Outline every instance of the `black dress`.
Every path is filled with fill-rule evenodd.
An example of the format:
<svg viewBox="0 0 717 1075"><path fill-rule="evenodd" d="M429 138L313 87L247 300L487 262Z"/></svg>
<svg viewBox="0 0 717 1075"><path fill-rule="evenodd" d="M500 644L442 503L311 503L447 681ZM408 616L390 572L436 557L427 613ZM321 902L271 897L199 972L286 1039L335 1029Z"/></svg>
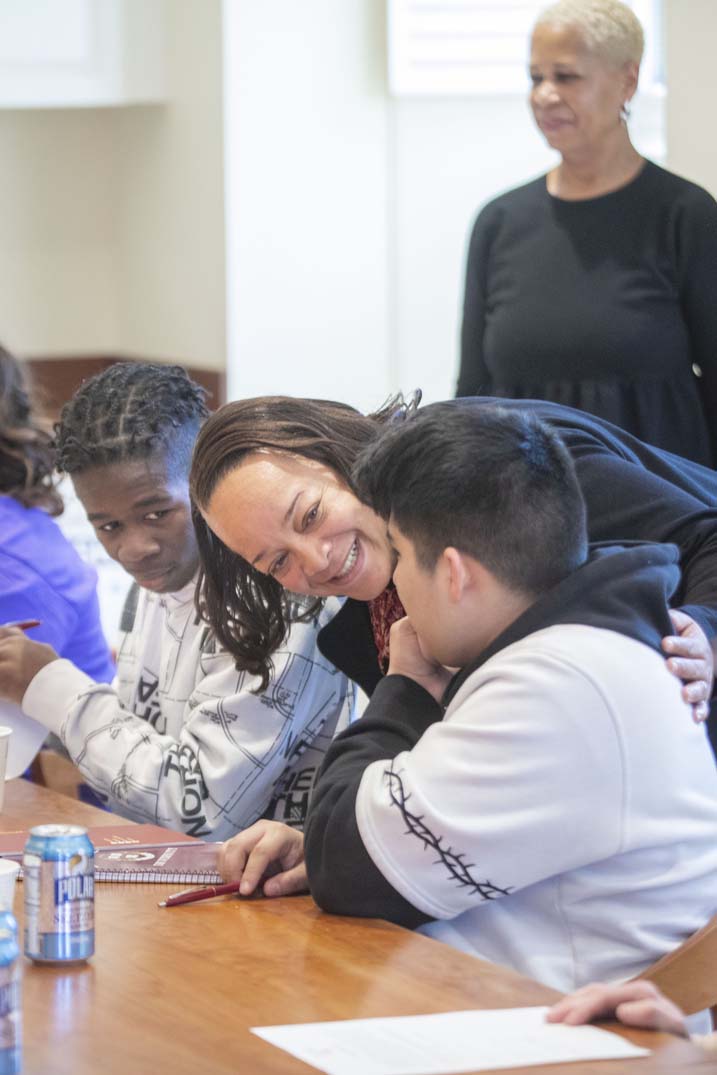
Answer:
<svg viewBox="0 0 717 1075"><path fill-rule="evenodd" d="M458 395L545 399L577 408L611 421L647 442L712 467L717 461L717 203L705 190L647 161L638 176L622 189L597 198L571 202L548 194L545 176L489 202L476 219L468 251Z"/></svg>
<svg viewBox="0 0 717 1075"><path fill-rule="evenodd" d="M670 607L681 608L698 622L710 639L717 636L717 473L689 461L646 445L614 426L583 413L547 402L479 398L454 400L454 406L479 409L497 403L510 409L527 408L558 431L571 454L587 508L589 540L595 542L653 541L674 543L680 549L681 584L670 600ZM348 599L337 616L318 633L318 646L323 655L371 695L381 677L367 603ZM714 750L717 754L717 704L713 706L708 728Z"/></svg>

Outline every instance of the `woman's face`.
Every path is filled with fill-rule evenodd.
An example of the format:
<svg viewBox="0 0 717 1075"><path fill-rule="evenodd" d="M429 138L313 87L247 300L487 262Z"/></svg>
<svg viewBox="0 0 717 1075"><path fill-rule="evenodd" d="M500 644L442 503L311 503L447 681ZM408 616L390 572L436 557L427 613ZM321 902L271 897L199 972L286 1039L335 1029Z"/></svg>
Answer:
<svg viewBox="0 0 717 1075"><path fill-rule="evenodd" d="M273 453L256 453L220 480L202 515L213 532L226 546L264 573L273 576L288 590L316 597L339 595L367 601L379 595L389 582L394 567L384 521L354 496L331 469L303 457Z"/></svg>
<svg viewBox="0 0 717 1075"><path fill-rule="evenodd" d="M619 69L604 58L589 51L578 29L574 27L560 27L548 24L538 26L534 32L531 44L530 71L532 86L530 101L536 123L551 147L562 153L594 151L619 127L621 107L632 97L637 85L638 67L632 62Z"/></svg>

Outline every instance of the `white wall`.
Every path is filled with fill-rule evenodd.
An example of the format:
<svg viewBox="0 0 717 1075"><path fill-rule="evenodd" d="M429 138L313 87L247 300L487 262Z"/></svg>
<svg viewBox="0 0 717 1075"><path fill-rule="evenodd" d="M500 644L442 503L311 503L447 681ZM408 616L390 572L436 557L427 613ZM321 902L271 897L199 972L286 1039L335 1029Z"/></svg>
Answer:
<svg viewBox="0 0 717 1075"><path fill-rule="evenodd" d="M388 391L391 347L390 230L387 183L388 117L384 87L384 43L383 4L375 0L272 0L225 0L225 82L228 238L229 394L237 397L271 392L351 398L367 406L382 399Z"/></svg>
<svg viewBox="0 0 717 1075"><path fill-rule="evenodd" d="M674 171L704 186L717 198L717 150L715 146L715 111L717 104L717 65L715 61L714 46L717 39L717 3L713 0L665 0L667 78L669 87L667 106L667 164Z"/></svg>
<svg viewBox="0 0 717 1075"><path fill-rule="evenodd" d="M229 393L234 396L275 392L340 397L368 409L392 391L422 386L427 400L452 396L456 377L465 243L476 209L494 195L547 169L553 158L534 129L522 96L396 100L387 96L383 0L278 0L268 5L248 0L224 0L228 235ZM631 124L638 147L659 160L663 149L662 101L637 101Z"/></svg>

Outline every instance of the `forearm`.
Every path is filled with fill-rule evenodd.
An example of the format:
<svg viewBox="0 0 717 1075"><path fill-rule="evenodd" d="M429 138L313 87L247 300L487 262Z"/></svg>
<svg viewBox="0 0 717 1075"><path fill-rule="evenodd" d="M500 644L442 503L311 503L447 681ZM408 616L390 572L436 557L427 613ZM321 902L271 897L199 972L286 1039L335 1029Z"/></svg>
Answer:
<svg viewBox="0 0 717 1075"><path fill-rule="evenodd" d="M170 726L168 735L157 732L148 721L126 709L115 689L95 683L67 661L55 662L34 679L23 700L25 711L57 733L88 783L111 802L112 808L134 819L152 821L196 835L225 839L251 824L264 814L297 759L292 749L301 744L302 758L318 736L334 731L332 721L342 710L346 695L330 693L346 683L339 675L321 684L293 710L291 717L269 710L264 699L246 690L235 695L237 676L227 656L225 673L200 682L195 689L202 702L187 707L179 725Z"/></svg>
<svg viewBox="0 0 717 1075"><path fill-rule="evenodd" d="M378 759L389 759L416 744L427 727L442 718L442 708L421 688L403 676L388 676L379 684L362 718L335 740L328 752L315 789L305 831L305 857L310 886L316 901L323 909L334 913L384 918L412 929L430 919L401 896L386 880L367 852L358 830L355 811L356 796L366 767Z"/></svg>

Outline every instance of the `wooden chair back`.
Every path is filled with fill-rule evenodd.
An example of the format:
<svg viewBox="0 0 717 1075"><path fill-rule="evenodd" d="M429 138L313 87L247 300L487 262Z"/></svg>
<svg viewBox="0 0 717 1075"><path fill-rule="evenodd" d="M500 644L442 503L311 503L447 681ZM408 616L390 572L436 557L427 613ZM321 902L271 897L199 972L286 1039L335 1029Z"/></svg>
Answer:
<svg viewBox="0 0 717 1075"><path fill-rule="evenodd" d="M708 1008L716 1009L717 1005L717 914L702 928L676 949L664 956L639 976L656 984L667 997L680 1006L685 1013L690 1015Z"/></svg>

